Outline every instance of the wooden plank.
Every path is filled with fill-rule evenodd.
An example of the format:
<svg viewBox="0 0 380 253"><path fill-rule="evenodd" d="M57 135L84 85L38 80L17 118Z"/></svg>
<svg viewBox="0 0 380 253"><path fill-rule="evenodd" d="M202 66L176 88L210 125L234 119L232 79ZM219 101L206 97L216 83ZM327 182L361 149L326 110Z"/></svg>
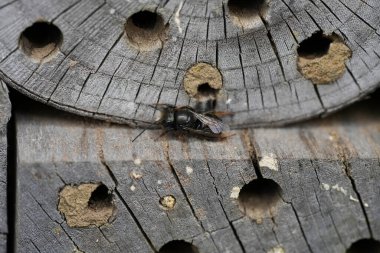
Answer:
<svg viewBox="0 0 380 253"><path fill-rule="evenodd" d="M7 1L0 5L0 77L12 87L33 98L58 108L86 116L141 126L148 120L139 110L147 105L162 101L177 105L184 105L190 98L183 90L183 73L191 66L198 62L207 62L219 68L223 76L225 96L221 96L218 110L224 110L226 100L237 99L228 107L235 116L228 122L232 128L280 125L330 113L364 97L378 87L380 82L379 25L379 4L360 1L291 1L274 1L269 4L268 15L258 18L255 26L249 27L234 22L227 2L221 4L217 1L200 1L195 5L185 1L145 1L141 2L116 0L108 1L71 0L64 3L54 0L38 1ZM319 30L329 34L333 32L340 35L353 52L352 57L346 64L347 70L342 78L330 84L316 87L299 73L297 66L297 48L301 42ZM42 65L33 63L23 53L17 43L21 32L39 18L54 23L62 31L64 40L56 58ZM157 11L168 27L168 33L162 47L151 51L140 51L130 45L124 31L125 20L140 10ZM120 83L118 89L127 90L130 82L138 82L137 92L115 98L109 98L109 89L115 76L127 81ZM303 95L289 97L283 86L290 88L302 84ZM250 101L254 96L259 102Z"/></svg>
<svg viewBox="0 0 380 253"><path fill-rule="evenodd" d="M8 159L7 152L8 154L7 128L7 124L10 119L11 113L11 106L8 95L8 90L4 83L0 79L0 252L7 252L7 242L9 229L8 226L8 208L7 210L8 202L8 194L9 192L7 183L8 181L7 165Z"/></svg>
<svg viewBox="0 0 380 253"><path fill-rule="evenodd" d="M374 108L378 106L379 92L374 99L359 104L335 116L285 128L263 128L233 131L234 135L223 141L208 141L187 136L167 135L157 139L162 132L148 129L134 143L130 142L141 130L81 118L57 111L28 100L21 100L16 109L18 191L17 200L16 244L19 251L62 252L77 250L88 252L157 252L164 245L172 241L181 240L191 243L201 252L275 252L281 250L288 252L344 252L356 240L372 237L379 240L379 212L380 204L378 192L380 144L379 126L380 114ZM101 182L112 191L117 212L108 224L97 227L76 228L67 226L67 218L57 209L60 191L64 186ZM282 194L272 204L251 216L241 212L239 196L250 182L266 181L260 189L268 193L265 198L271 200L269 178L282 188ZM159 199L171 195L175 200L174 207L169 205L163 206ZM249 196L258 196L251 192Z"/></svg>

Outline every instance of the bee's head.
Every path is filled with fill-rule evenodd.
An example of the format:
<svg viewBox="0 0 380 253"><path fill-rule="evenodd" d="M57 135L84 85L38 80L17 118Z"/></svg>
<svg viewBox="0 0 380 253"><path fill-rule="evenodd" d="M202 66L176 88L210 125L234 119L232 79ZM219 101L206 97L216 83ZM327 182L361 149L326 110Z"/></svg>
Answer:
<svg viewBox="0 0 380 253"><path fill-rule="evenodd" d="M161 124L166 122L170 121L170 119L174 117L174 113L175 107L170 105L162 104L160 105L156 105L154 108L160 113L158 113L156 118L155 119L155 123Z"/></svg>

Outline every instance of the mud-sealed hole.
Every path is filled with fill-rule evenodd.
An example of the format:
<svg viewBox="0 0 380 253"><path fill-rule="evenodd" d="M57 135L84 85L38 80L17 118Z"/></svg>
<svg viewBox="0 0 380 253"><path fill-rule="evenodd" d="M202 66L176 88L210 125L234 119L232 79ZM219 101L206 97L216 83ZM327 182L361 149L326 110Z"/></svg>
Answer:
<svg viewBox="0 0 380 253"><path fill-rule="evenodd" d="M202 97L216 97L217 94L219 90L217 89L212 88L208 83L204 83L204 84L199 85L197 89L197 94Z"/></svg>
<svg viewBox="0 0 380 253"><path fill-rule="evenodd" d="M325 84L333 82L342 77L346 70L346 62L351 57L352 53L351 49L346 45L341 37L334 33L330 35L325 35L322 31L318 31L312 35L312 36L301 42L297 50L298 56L298 62L297 60L298 69L305 78L310 79L315 84Z"/></svg>
<svg viewBox="0 0 380 253"><path fill-rule="evenodd" d="M63 37L62 33L58 27L51 23L43 21L37 21L31 26L25 29L21 34L19 40L19 45L21 49L27 56L31 58L33 62L42 63L47 62L51 60L57 55L59 51L63 41Z"/></svg>
<svg viewBox="0 0 380 253"><path fill-rule="evenodd" d="M321 57L327 54L329 50L330 46L330 44L334 41L333 37L329 36L325 36L322 31L318 31L320 32L315 33L309 38L301 42L297 50L299 56L302 57L310 59Z"/></svg>
<svg viewBox="0 0 380 253"><path fill-rule="evenodd" d="M228 10L233 22L238 25L240 25L244 27L248 27L254 25L258 21L263 18L265 19L268 13L269 7L269 0L228 0Z"/></svg>
<svg viewBox="0 0 380 253"><path fill-rule="evenodd" d="M347 253L380 253L380 241L372 239L362 239L353 243L350 247L346 252Z"/></svg>
<svg viewBox="0 0 380 253"><path fill-rule="evenodd" d="M125 30L129 43L138 49L142 51L147 51L154 50L158 48L161 48L164 42L167 38L168 25L165 24L163 18L160 14L150 11L144 10L131 15L127 20L125 26Z"/></svg>
<svg viewBox="0 0 380 253"><path fill-rule="evenodd" d="M110 207L113 205L112 200L113 202L113 197L111 193L107 187L103 184L100 184L91 194L91 196L88 202L88 207L94 209L100 209L106 207Z"/></svg>
<svg viewBox="0 0 380 253"><path fill-rule="evenodd" d="M193 245L192 244L182 240L175 240L165 244L165 245L160 248L159 253L180 253L178 252L185 253L199 253L198 248Z"/></svg>
<svg viewBox="0 0 380 253"><path fill-rule="evenodd" d="M60 191L59 196L58 210L63 214L67 222L70 227L78 227L99 226L106 224L113 218L116 208L113 200L114 198L112 193L103 183L87 183L79 185L70 185L66 186Z"/></svg>
<svg viewBox="0 0 380 253"><path fill-rule="evenodd" d="M254 180L247 184L243 186L239 193L238 199L239 209L246 215L250 218L257 221L259 223L261 223L263 218L271 218L275 216L277 211L277 206L281 199L282 190L280 186L274 181L270 179L259 178Z"/></svg>
<svg viewBox="0 0 380 253"><path fill-rule="evenodd" d="M215 100L223 86L223 79L221 74L217 68L207 63L197 63L186 71L184 79L184 87L189 96L201 101L210 100Z"/></svg>
<svg viewBox="0 0 380 253"><path fill-rule="evenodd" d="M160 206L164 209L166 210L170 210L174 208L176 203L176 200L174 196L172 195L166 195L168 196L161 197L159 201Z"/></svg>

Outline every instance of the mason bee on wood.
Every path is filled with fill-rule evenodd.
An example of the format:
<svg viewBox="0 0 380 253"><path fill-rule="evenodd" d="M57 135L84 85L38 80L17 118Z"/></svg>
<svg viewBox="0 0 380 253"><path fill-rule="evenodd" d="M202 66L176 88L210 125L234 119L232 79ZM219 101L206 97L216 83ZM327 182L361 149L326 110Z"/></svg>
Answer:
<svg viewBox="0 0 380 253"><path fill-rule="evenodd" d="M155 123L156 124L161 126L165 130L164 134L168 132L175 131L179 131L194 135L199 137L203 137L216 140L221 139L228 137L223 132L229 130L229 128L219 117L219 115L222 116L228 115L228 113L218 112L210 112L200 113L196 112L193 108L187 106L181 107L177 107L170 105L162 104L164 105L157 105L155 108L161 112L161 115ZM132 142L138 138L143 132L141 132Z"/></svg>

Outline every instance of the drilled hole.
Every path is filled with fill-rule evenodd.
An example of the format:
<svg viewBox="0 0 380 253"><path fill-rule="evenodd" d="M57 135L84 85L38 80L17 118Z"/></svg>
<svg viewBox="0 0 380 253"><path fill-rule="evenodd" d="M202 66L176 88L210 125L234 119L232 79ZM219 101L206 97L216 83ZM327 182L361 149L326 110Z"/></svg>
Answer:
<svg viewBox="0 0 380 253"><path fill-rule="evenodd" d="M379 241L372 239L362 239L353 243L350 247L346 252L349 253L380 253L380 241Z"/></svg>
<svg viewBox="0 0 380 253"><path fill-rule="evenodd" d="M342 77L346 70L346 62L351 57L352 53L351 49L344 43L343 39L336 34L329 35L325 35L322 31L318 31L309 38L301 42L297 50L298 56L298 62L297 60L298 69L303 76L311 81L315 84L325 84L333 82Z"/></svg>
<svg viewBox="0 0 380 253"><path fill-rule="evenodd" d="M266 18L269 7L268 0L228 0L228 9L233 21L238 24L244 26L248 26L256 21L258 21L263 18Z"/></svg>
<svg viewBox="0 0 380 253"><path fill-rule="evenodd" d="M249 217L259 223L261 222L263 218L270 217L274 217L276 212L277 206L281 198L282 189L276 182L270 179L256 179L243 186L239 193L238 200L240 210Z"/></svg>
<svg viewBox="0 0 380 253"><path fill-rule="evenodd" d="M38 21L31 26L25 29L21 34L19 40L19 45L22 51L28 56L35 62L42 63L47 62L51 60L56 56L63 41L63 37L62 33L58 27L53 24L43 21Z"/></svg>
<svg viewBox="0 0 380 253"><path fill-rule="evenodd" d="M309 58L315 58L320 57L327 54L329 50L330 46L330 45L334 40L334 38L330 36L325 36L322 31L318 31L320 32L315 33L309 38L300 43L300 45L297 50L298 54L300 57Z"/></svg>
<svg viewBox="0 0 380 253"><path fill-rule="evenodd" d="M59 197L58 209L64 216L69 227L74 227L101 226L109 222L114 215L116 208L113 202L113 195L104 184L85 183L78 185L67 185L59 192Z"/></svg>
<svg viewBox="0 0 380 253"><path fill-rule="evenodd" d="M198 95L203 96L209 96L216 97L216 95L218 91L218 89L215 89L211 87L209 87L211 86L208 83L202 84L199 86L198 85L197 91Z"/></svg>
<svg viewBox="0 0 380 253"><path fill-rule="evenodd" d="M178 252L185 253L199 253L198 249L193 245L192 244L182 240L175 240L168 243L161 247L161 248L159 251L159 253L180 253Z"/></svg>
<svg viewBox="0 0 380 253"><path fill-rule="evenodd" d="M156 49L162 47L163 43L167 37L167 25L164 24L164 20L161 15L157 14L157 13L144 10L136 13L129 17L125 25L125 30L127 38L131 45L142 51L148 51Z"/></svg>
<svg viewBox="0 0 380 253"><path fill-rule="evenodd" d="M176 200L174 196L170 195L162 197L161 197L159 201L161 207L166 210L170 210L173 209L176 203Z"/></svg>
<svg viewBox="0 0 380 253"><path fill-rule="evenodd" d="M193 66L187 70L184 79L184 87L186 91L190 96L199 100L215 100L217 97L222 87L222 76L218 69L209 64L205 63L198 63Z"/></svg>
<svg viewBox="0 0 380 253"><path fill-rule="evenodd" d="M112 201L113 199L112 195L107 187L103 184L100 184L91 194L91 196L88 202L88 207L94 209L98 209L106 207L109 207L113 205Z"/></svg>

